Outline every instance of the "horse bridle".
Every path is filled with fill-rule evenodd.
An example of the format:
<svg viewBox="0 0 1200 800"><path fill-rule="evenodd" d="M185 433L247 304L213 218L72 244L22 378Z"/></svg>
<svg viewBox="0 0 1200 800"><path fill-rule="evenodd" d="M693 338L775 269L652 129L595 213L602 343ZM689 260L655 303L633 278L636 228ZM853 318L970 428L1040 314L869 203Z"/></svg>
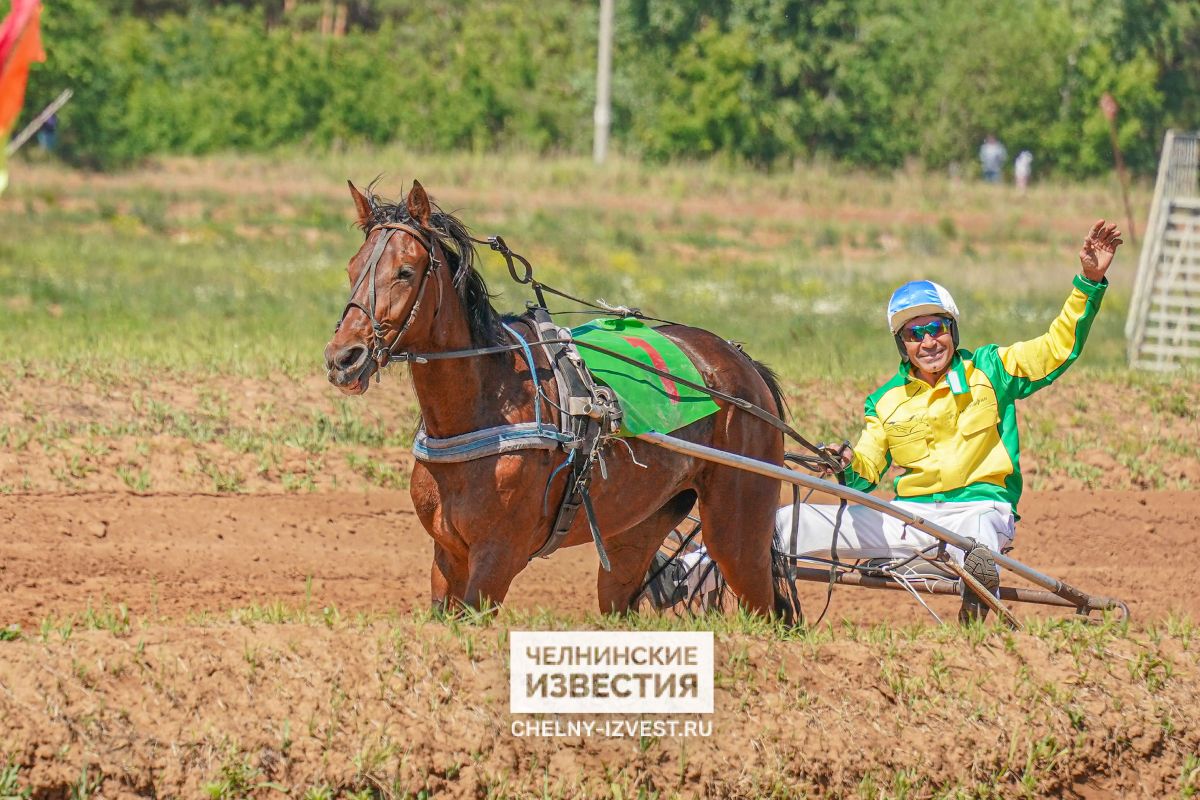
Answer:
<svg viewBox="0 0 1200 800"><path fill-rule="evenodd" d="M429 279L445 261L444 252L439 237L404 223L390 222L375 226L367 234L368 238L377 231L382 231L374 245L366 265L352 288L349 299L334 329L336 334L350 309L356 308L364 313L372 326L373 342L368 356L377 366L377 370L381 370L398 355L394 350L417 317ZM422 275L413 302L408 311L404 321L389 346L386 339L388 331L374 313L377 304L376 285L377 266L390 239L398 230L407 233L418 241L428 253L429 263ZM355 300L365 280L368 285L366 305ZM439 295L435 315L440 311L442 289L439 281L438 286Z"/></svg>

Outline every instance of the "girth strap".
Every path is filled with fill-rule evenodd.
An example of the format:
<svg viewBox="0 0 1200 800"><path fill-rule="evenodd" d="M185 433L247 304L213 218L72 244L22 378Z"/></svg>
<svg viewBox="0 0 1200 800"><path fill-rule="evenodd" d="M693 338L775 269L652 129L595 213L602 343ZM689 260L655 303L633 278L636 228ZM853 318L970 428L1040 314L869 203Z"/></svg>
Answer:
<svg viewBox="0 0 1200 800"><path fill-rule="evenodd" d="M428 463L459 463L495 455L530 449L554 450L569 443L569 439L556 428L538 422L526 422L483 429L447 438L430 438L422 425L414 439L412 450L416 459Z"/></svg>

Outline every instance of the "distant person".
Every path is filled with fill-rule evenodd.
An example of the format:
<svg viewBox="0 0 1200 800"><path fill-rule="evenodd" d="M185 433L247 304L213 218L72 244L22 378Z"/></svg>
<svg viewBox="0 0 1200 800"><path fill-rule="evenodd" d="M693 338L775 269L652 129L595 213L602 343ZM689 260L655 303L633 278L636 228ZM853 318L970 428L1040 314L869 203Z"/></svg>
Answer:
<svg viewBox="0 0 1200 800"><path fill-rule="evenodd" d="M1122 240L1116 226L1100 219L1089 231L1078 254L1080 267L1067 300L1046 334L1010 345L985 344L973 350L959 347L959 311L948 290L929 280L914 280L895 289L886 308L887 325L900 356L898 373L866 398L864 427L856 445L829 452L839 458L847 485L863 491L873 491L893 464L904 470L893 482L899 508L951 530L975 543L966 554L953 546L946 551L991 593L997 593L1001 579L993 554L1008 550L1015 535L1016 507L1022 491L1016 403L1056 381L1080 355L1108 285L1106 273ZM906 558L938 544L937 539L867 506L850 504L838 529L837 557L847 559ZM785 553L830 558L837 505L800 504L796 521L790 503L776 513L775 546ZM659 576L665 581L654 594L673 603L681 594L702 595L716 586L707 553L702 549L682 556ZM971 591L965 590L959 614L960 623L986 617L988 606Z"/></svg>
<svg viewBox="0 0 1200 800"><path fill-rule="evenodd" d="M1004 166L1007 161L1007 151L994 135L989 133L980 148L979 155L984 180L990 183L1000 183Z"/></svg>
<svg viewBox="0 0 1200 800"><path fill-rule="evenodd" d="M53 112L45 121L39 129L37 133L37 141L41 149L52 153L56 146L58 122L57 114Z"/></svg>
<svg viewBox="0 0 1200 800"><path fill-rule="evenodd" d="M1032 153L1028 150L1022 150L1017 156L1014 161L1014 174L1016 186L1023 195L1027 189L1031 175L1033 159Z"/></svg>

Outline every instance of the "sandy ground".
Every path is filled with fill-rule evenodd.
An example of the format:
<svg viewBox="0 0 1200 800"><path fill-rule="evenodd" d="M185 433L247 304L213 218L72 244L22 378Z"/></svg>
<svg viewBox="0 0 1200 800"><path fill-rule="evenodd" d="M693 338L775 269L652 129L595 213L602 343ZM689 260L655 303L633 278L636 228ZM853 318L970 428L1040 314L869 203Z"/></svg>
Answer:
<svg viewBox="0 0 1200 800"><path fill-rule="evenodd" d="M29 628L44 618L124 603L135 617L185 619L191 614L266 603L334 605L343 612L407 612L427 605L431 541L418 523L406 491L252 496L95 494L0 496L0 518L5 534L0 547L0 621ZM1088 592L1125 599L1137 623L1177 612L1200 618L1200 590L1193 578L1195 544L1200 521L1200 496L1192 492L1064 491L1026 494L1013 557ZM595 609L596 553L580 545L531 564L515 581L507 603L518 607L587 612ZM908 596L848 587L836 589L828 619L909 621L928 618ZM805 613L814 614L824 602L824 587L805 585Z"/></svg>

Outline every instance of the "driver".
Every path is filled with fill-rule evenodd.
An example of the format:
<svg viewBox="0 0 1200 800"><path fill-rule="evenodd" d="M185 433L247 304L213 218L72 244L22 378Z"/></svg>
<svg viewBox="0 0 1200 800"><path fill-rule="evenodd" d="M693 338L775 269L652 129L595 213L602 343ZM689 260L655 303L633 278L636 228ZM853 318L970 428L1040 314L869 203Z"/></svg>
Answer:
<svg viewBox="0 0 1200 800"><path fill-rule="evenodd" d="M959 307L946 289L930 280L915 280L896 288L886 308L887 324L901 358L897 373L866 398L864 427L856 445L838 449L847 485L865 492L874 490L892 464L904 470L894 481L897 506L977 542L966 554L951 546L947 551L990 591L996 593L1001 582L993 554L1010 549L1015 533L1016 509L1022 490L1016 402L1053 383L1079 356L1107 288L1106 273L1122 240L1116 226L1100 220L1091 228L1079 253L1081 269L1063 308L1044 335L1007 346L986 344L972 351L959 346ZM840 525L836 550L838 558L906 557L939 543L935 538L869 508L849 504ZM834 521L839 506L799 504L795 521L791 504L778 510L776 520L776 546L786 553L830 557ZM988 607L967 589L959 614L960 623L986 617ZM689 576L709 575L705 555L702 550L681 558Z"/></svg>

